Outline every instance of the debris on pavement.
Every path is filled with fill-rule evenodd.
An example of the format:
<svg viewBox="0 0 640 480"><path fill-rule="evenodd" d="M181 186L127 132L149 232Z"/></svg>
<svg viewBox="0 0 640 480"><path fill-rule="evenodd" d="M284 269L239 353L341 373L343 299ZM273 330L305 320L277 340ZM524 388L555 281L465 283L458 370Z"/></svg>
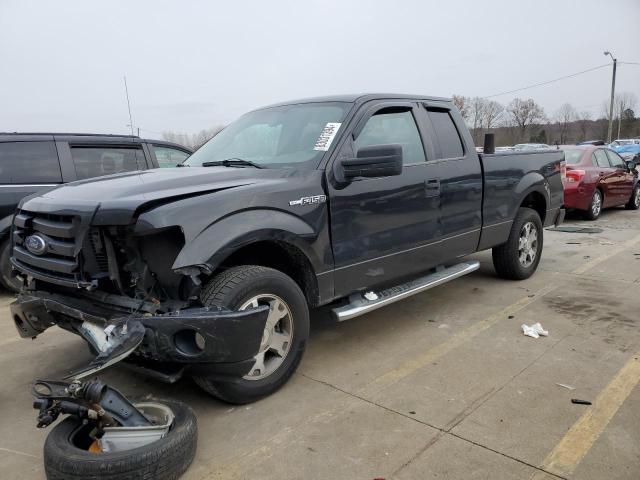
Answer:
<svg viewBox="0 0 640 480"><path fill-rule="evenodd" d="M572 233L602 233L604 229L596 227L583 227L563 226L547 228L548 231L554 231Z"/></svg>
<svg viewBox="0 0 640 480"><path fill-rule="evenodd" d="M574 387L570 385L560 383L556 383L556 385L570 390L575 390L575 387Z"/></svg>
<svg viewBox="0 0 640 480"><path fill-rule="evenodd" d="M548 331L543 329L542 325L538 322L530 326L524 324L520 325L525 336L529 336L536 339L542 336L548 336Z"/></svg>
<svg viewBox="0 0 640 480"><path fill-rule="evenodd" d="M588 401L589 400L584 400L572 398L571 401L571 403L575 404L588 405L592 405L592 402Z"/></svg>

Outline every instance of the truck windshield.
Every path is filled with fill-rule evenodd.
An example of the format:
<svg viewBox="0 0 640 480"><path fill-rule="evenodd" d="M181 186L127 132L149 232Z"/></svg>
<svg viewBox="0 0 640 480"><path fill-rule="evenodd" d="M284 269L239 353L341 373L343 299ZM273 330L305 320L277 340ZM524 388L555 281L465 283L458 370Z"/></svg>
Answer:
<svg viewBox="0 0 640 480"><path fill-rule="evenodd" d="M258 165L263 168L316 168L322 156L328 149L336 136L350 104L341 102L311 103L281 106L259 110L248 113L229 125L200 148L185 161L184 165L195 167L212 162L220 162L231 159L236 160L232 166L242 166L236 161L243 160Z"/></svg>

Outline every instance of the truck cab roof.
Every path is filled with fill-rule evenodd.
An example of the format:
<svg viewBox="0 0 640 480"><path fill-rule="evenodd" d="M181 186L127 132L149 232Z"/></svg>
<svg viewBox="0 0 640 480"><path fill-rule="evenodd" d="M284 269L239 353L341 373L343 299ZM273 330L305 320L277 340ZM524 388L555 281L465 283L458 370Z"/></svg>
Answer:
<svg viewBox="0 0 640 480"><path fill-rule="evenodd" d="M361 93L359 94L349 94L322 96L306 98L289 101L275 103L261 108L267 108L287 105L291 105L305 103L326 103L333 102L356 103L362 103L373 100L381 100L385 99L396 100L406 100L415 101L417 100L432 101L451 102L451 98L437 97L425 95L395 94L396 93Z"/></svg>

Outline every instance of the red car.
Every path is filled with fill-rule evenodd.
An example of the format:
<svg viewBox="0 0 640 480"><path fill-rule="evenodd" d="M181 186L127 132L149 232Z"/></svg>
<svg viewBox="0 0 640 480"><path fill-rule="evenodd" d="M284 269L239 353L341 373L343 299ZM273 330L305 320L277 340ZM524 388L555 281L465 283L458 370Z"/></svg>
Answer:
<svg viewBox="0 0 640 480"><path fill-rule="evenodd" d="M638 209L640 205L640 185L638 181L638 173L633 162L625 162L622 157L612 150L605 147L592 145L580 145L578 146L565 146L559 147L565 152L566 170L566 176L564 184L564 202L565 208L583 211L587 219L594 220L599 216L603 208L625 205L627 209Z"/></svg>

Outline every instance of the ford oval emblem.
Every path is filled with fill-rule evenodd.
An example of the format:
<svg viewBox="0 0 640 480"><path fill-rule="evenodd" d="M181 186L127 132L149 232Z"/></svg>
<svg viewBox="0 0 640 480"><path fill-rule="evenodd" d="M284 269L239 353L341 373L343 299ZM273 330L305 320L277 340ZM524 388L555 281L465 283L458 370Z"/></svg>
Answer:
<svg viewBox="0 0 640 480"><path fill-rule="evenodd" d="M33 254L37 255L41 255L45 253L47 248L47 244L45 239L41 236L36 234L35 235L31 235L26 238L24 243L27 250Z"/></svg>

